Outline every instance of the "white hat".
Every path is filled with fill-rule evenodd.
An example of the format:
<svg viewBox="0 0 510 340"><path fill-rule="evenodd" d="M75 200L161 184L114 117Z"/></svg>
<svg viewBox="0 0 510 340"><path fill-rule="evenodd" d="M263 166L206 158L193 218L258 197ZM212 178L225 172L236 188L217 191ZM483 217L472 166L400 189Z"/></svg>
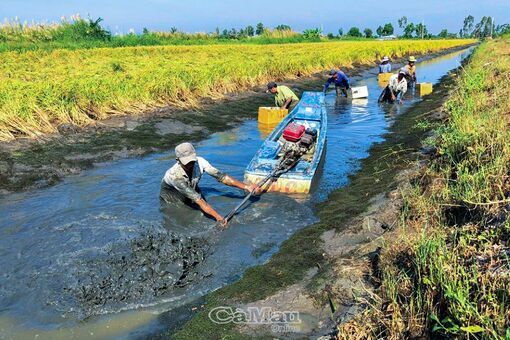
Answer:
<svg viewBox="0 0 510 340"><path fill-rule="evenodd" d="M184 165L185 165L192 161L196 161L197 160L196 153L195 149L191 143L180 143L175 149L176 158Z"/></svg>

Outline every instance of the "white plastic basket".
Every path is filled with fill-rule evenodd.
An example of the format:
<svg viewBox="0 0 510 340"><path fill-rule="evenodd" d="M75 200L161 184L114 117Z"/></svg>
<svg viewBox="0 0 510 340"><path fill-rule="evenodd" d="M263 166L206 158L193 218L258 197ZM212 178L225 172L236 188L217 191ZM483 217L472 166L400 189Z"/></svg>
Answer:
<svg viewBox="0 0 510 340"><path fill-rule="evenodd" d="M362 86L360 87L351 87L349 93L349 94L352 99L367 98L368 98L368 87L366 86Z"/></svg>

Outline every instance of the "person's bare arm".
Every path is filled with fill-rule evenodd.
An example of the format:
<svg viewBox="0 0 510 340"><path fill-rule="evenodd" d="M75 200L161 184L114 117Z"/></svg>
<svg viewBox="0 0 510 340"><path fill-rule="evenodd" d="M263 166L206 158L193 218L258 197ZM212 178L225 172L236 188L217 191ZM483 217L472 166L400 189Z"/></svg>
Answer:
<svg viewBox="0 0 510 340"><path fill-rule="evenodd" d="M284 109L288 109L290 105L291 101L292 103L292 98L287 99L286 101L281 108Z"/></svg>
<svg viewBox="0 0 510 340"><path fill-rule="evenodd" d="M213 217L214 218L224 226L226 226L228 222L211 206L203 199L199 199L201 200L196 201L196 203L200 208L203 212Z"/></svg>
<svg viewBox="0 0 510 340"><path fill-rule="evenodd" d="M234 187L250 192L258 188L253 184L246 184L226 174L221 172L217 169L211 166L208 162L207 165L204 169L207 173L213 177L218 181L224 184L229 186ZM256 190L256 194L260 193L260 190Z"/></svg>
<svg viewBox="0 0 510 340"><path fill-rule="evenodd" d="M256 186L255 184L246 184L235 179L235 178L228 176L230 175L225 175L222 182L223 183L229 186L236 187L243 190L250 192L258 188ZM255 192L257 193L260 191L258 190Z"/></svg>

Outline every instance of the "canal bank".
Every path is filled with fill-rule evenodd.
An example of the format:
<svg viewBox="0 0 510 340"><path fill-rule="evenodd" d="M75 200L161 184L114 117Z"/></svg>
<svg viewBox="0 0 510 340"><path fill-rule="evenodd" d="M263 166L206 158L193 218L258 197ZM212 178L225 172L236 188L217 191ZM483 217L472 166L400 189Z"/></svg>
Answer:
<svg viewBox="0 0 510 340"><path fill-rule="evenodd" d="M371 307L351 321L339 326L340 339L365 338L445 338L508 339L510 334L510 260L510 208L510 150L508 142L510 135L508 115L510 111L510 90L506 85L510 72L510 36L487 40L478 48L456 80L455 87L444 106L448 121L436 128L434 138L429 140L427 148L431 157L426 167L412 182L405 199L405 207L399 215L398 224L401 232L383 246L371 277L378 282L378 290L364 301Z"/></svg>

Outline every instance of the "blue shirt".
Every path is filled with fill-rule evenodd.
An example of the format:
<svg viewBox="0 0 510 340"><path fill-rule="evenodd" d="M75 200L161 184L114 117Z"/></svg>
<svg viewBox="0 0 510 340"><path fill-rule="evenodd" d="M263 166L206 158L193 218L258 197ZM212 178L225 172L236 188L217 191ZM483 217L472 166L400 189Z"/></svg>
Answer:
<svg viewBox="0 0 510 340"><path fill-rule="evenodd" d="M334 82L336 86L344 87L349 88L349 79L344 72L340 71L338 71L337 74L338 76L336 80L331 77L328 79L324 86L324 92L330 85L330 84Z"/></svg>
<svg viewBox="0 0 510 340"><path fill-rule="evenodd" d="M379 73L387 73L391 72L392 68L391 64L389 63L385 64L380 64L379 67Z"/></svg>

